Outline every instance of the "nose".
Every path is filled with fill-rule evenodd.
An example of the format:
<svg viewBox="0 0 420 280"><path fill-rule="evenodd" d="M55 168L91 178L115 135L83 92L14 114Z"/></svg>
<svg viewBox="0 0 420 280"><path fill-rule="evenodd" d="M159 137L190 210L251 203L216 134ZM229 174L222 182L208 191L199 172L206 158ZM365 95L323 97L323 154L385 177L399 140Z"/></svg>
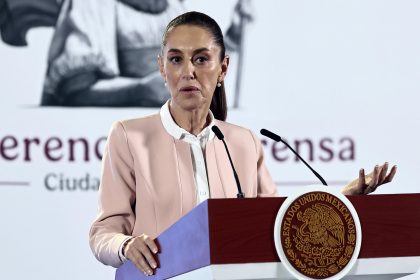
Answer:
<svg viewBox="0 0 420 280"><path fill-rule="evenodd" d="M195 67L195 66L191 60L185 60L184 66L183 69L183 78L189 80L194 79L196 78Z"/></svg>

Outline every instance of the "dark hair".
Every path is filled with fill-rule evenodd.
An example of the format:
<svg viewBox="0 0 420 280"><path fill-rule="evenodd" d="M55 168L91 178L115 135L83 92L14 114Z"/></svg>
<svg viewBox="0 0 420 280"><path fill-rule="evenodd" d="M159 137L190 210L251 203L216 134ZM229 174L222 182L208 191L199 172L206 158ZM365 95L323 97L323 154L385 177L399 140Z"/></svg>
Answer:
<svg viewBox="0 0 420 280"><path fill-rule="evenodd" d="M225 54L225 46L222 32L219 26L215 20L207 15L203 13L193 11L182 14L173 19L167 26L162 39L161 53L163 56L163 49L166 44L167 37L170 30L178 26L183 25L191 25L201 27L205 29L211 33L213 37L214 41L221 49L220 54L220 61L223 61ZM225 121L227 117L227 108L226 95L225 91L224 82L221 82L221 86L216 88L211 102L210 109L216 119L220 120Z"/></svg>

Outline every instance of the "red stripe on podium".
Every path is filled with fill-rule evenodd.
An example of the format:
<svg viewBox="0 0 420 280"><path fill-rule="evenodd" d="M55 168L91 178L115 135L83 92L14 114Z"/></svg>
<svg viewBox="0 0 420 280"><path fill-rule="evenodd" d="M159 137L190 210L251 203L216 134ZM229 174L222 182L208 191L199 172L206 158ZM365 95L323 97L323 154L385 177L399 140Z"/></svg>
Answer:
<svg viewBox="0 0 420 280"><path fill-rule="evenodd" d="M209 223L211 251L211 264L266 262L279 262L274 243L274 223L278 210L286 198L262 198L260 199L248 199L236 200L235 207L232 207L232 199L220 199L209 200ZM420 194L387 195L348 196L355 207L362 225L362 245L359 258L399 257L410 256L420 256Z"/></svg>

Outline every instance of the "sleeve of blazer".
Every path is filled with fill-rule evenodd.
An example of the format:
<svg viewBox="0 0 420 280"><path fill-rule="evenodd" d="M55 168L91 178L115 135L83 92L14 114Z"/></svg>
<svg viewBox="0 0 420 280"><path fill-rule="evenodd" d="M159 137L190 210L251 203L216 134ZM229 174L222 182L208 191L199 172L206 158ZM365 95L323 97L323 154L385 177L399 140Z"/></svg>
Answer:
<svg viewBox="0 0 420 280"><path fill-rule="evenodd" d="M99 190L99 200L98 215L91 228L89 235L89 240L90 246L96 258L102 263L116 267L120 266L123 263L119 257L119 250L121 245L129 236L132 232L135 220L135 216L133 209L135 202L135 175L133 169L133 158L128 145L127 136L126 132L121 122L116 122L113 125L109 134L102 161L102 169L101 182Z"/></svg>
<svg viewBox="0 0 420 280"><path fill-rule="evenodd" d="M259 197L273 197L278 196L277 188L265 164L264 157L263 149L260 141L254 133L250 131L255 145L257 156L257 184L258 188L257 195Z"/></svg>

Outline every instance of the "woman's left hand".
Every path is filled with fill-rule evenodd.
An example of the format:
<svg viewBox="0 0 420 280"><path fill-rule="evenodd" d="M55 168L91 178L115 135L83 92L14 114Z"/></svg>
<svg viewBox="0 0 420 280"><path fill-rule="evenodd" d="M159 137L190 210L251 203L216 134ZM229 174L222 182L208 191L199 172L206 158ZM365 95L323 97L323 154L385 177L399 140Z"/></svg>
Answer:
<svg viewBox="0 0 420 280"><path fill-rule="evenodd" d="M375 191L378 186L391 182L398 168L394 165L388 174L388 164L386 161L382 166L376 165L372 172L365 176L365 172L363 168L359 170L359 178L351 182L343 188L342 193L345 195L351 195L368 194Z"/></svg>

